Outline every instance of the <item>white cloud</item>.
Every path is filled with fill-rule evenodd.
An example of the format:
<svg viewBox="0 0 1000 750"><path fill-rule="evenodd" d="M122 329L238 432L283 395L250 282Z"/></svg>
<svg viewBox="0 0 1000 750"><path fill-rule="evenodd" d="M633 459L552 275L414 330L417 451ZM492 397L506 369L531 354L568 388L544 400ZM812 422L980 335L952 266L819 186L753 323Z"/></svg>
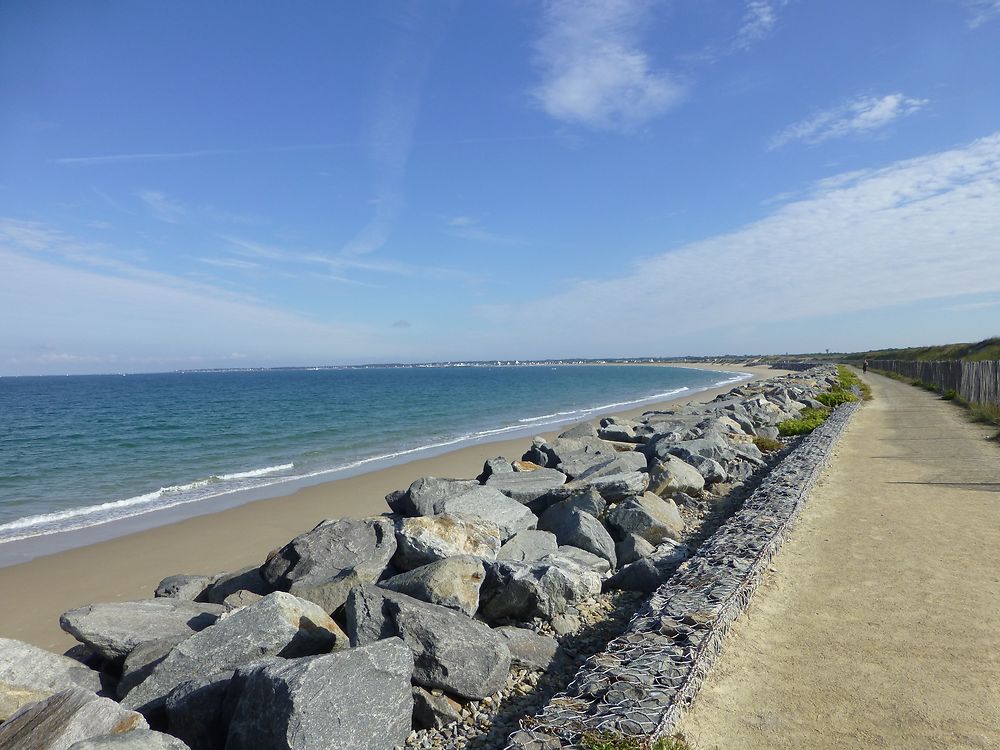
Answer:
<svg viewBox="0 0 1000 750"><path fill-rule="evenodd" d="M483 312L499 330L518 330L545 319L547 330L558 331L563 353L621 351L625 324L630 352L669 351L670 342L709 329L730 328L738 321L752 321L756 327L817 316L847 314L922 301L1000 292L1000 132L959 148L823 181L805 196L730 234L712 237L636 263L626 275L576 283L565 293L513 306L484 307ZM608 315L609 303L619 310L623 300L636 316L631 326L622 315Z"/></svg>
<svg viewBox="0 0 1000 750"><path fill-rule="evenodd" d="M533 95L544 111L555 119L595 129L628 132L662 114L683 97L683 87L669 72L655 69L648 55L641 47L639 41L640 32L647 15L648 3L643 0L551 0L546 4L544 15L545 30L535 45L538 65L542 74L542 81L533 91Z"/></svg>
<svg viewBox="0 0 1000 750"><path fill-rule="evenodd" d="M820 113L786 128L772 139L770 148L775 149L795 141L801 141L810 144L817 144L830 139L869 132L885 127L897 119L911 115L921 110L928 104L928 100L907 97L900 93L894 93L882 97L864 96Z"/></svg>
<svg viewBox="0 0 1000 750"><path fill-rule="evenodd" d="M769 35L777 23L777 14L775 8L775 3L768 0L748 0L741 25L733 44L734 49L741 50L746 50L754 43Z"/></svg>
<svg viewBox="0 0 1000 750"><path fill-rule="evenodd" d="M969 16L968 24L970 28L976 28L990 21L1000 18L1000 0L962 0L963 4L967 9Z"/></svg>
<svg viewBox="0 0 1000 750"><path fill-rule="evenodd" d="M187 209L179 203L169 198L161 191L145 190L137 193L137 197L146 204L156 218L164 222L176 224L185 220L188 215Z"/></svg>
<svg viewBox="0 0 1000 750"><path fill-rule="evenodd" d="M483 226L478 218L469 216L456 216L446 221L447 228L446 233L450 236L464 240L489 244L513 246L525 244L525 240L518 237L506 235L491 231Z"/></svg>

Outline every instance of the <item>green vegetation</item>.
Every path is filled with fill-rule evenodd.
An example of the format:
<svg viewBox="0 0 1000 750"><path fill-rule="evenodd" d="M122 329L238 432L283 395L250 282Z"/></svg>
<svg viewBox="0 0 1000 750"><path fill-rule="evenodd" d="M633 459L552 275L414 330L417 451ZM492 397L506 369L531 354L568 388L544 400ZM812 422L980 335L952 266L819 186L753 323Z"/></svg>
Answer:
<svg viewBox="0 0 1000 750"><path fill-rule="evenodd" d="M849 391L837 389L826 393L820 394L815 398L825 406L833 408L842 404L857 401L857 397Z"/></svg>
<svg viewBox="0 0 1000 750"><path fill-rule="evenodd" d="M763 453L770 453L780 451L785 447L783 443L775 439L763 436L758 436L753 439L754 445Z"/></svg>
<svg viewBox="0 0 1000 750"><path fill-rule="evenodd" d="M783 421L777 425L780 435L785 436L791 436L808 434L823 423L829 415L830 410L826 408L805 408L800 413L799 417Z"/></svg>
<svg viewBox="0 0 1000 750"><path fill-rule="evenodd" d="M841 364L837 366L839 385L832 390L833 393L839 390L849 391L856 386L861 392L863 400L868 401L872 400L872 394L870 386L862 381L855 372L845 365ZM828 404L821 398L819 400L829 406L832 406L836 404ZM850 401L857 400L852 398Z"/></svg>
<svg viewBox="0 0 1000 750"><path fill-rule="evenodd" d="M952 401L957 398L957 391L954 389L948 389L942 396L942 400Z"/></svg>
<svg viewBox="0 0 1000 750"><path fill-rule="evenodd" d="M690 750L690 746L680 737L663 738L655 741L648 738L626 736L608 732L585 732L581 738L581 746L587 750Z"/></svg>
<svg viewBox="0 0 1000 750"><path fill-rule="evenodd" d="M862 359L891 359L925 361L946 360L962 360L971 361L994 360L1000 359L1000 337L995 337L975 343L963 343L894 349L877 350L852 354L841 358L850 361L858 361Z"/></svg>

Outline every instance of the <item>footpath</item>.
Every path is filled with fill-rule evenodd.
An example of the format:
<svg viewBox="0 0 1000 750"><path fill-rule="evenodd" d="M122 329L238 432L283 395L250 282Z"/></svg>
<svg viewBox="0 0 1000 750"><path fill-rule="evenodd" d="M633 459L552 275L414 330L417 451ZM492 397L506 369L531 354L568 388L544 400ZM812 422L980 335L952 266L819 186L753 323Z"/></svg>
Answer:
<svg viewBox="0 0 1000 750"><path fill-rule="evenodd" d="M845 431L831 461L745 615L732 628L714 668L678 729L695 750L755 748L1000 748L1000 444L985 439L992 431L966 421L960 408L907 384L870 374L864 377L875 393Z"/></svg>

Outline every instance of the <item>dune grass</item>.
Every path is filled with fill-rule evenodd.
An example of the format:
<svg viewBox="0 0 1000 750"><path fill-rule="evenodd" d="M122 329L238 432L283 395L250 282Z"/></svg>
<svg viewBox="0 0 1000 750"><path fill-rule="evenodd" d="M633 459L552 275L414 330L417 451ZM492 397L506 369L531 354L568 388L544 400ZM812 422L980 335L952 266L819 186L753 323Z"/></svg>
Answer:
<svg viewBox="0 0 1000 750"><path fill-rule="evenodd" d="M580 740L581 746L587 750L690 750L690 746L681 738L676 736L657 740L639 737L630 737L608 732L585 732Z"/></svg>

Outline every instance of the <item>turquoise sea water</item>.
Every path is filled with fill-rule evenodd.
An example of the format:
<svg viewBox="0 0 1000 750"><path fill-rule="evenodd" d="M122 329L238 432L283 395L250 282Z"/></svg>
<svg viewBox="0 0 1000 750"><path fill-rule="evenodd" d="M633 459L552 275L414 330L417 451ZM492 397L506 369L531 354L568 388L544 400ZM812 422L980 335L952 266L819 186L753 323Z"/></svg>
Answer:
<svg viewBox="0 0 1000 750"><path fill-rule="evenodd" d="M560 366L315 369L88 376L0 378L0 543L87 527L242 490L280 484L315 477L336 479L337 474L413 458L431 450L531 433L639 404L684 395L740 378L730 373L655 366Z"/></svg>

